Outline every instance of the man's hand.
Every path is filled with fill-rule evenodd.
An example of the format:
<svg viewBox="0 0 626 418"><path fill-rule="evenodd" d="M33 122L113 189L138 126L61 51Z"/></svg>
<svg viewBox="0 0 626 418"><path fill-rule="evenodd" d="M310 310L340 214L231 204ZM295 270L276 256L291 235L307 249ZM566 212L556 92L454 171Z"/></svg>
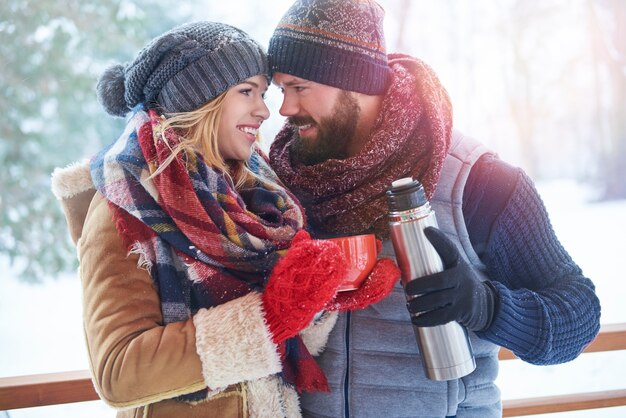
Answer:
<svg viewBox="0 0 626 418"><path fill-rule="evenodd" d="M460 256L457 247L438 228L429 227L424 230L426 236L439 254L444 264L444 271L413 280L406 285L405 290L409 300L407 308L411 314L412 323L417 326L425 327L441 325L452 321L456 321L473 331L485 330L492 322L497 298L497 291L490 281L482 281L476 271Z"/></svg>

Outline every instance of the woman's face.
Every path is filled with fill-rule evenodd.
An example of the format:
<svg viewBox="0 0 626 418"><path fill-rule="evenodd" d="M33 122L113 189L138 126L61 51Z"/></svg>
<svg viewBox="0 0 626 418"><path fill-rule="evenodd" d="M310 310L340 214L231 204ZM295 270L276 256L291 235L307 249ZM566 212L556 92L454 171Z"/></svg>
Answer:
<svg viewBox="0 0 626 418"><path fill-rule="evenodd" d="M222 105L222 113L219 124L217 142L219 151L224 160L246 160L250 157L253 145L257 138L258 130L262 122L269 117L269 111L264 101L264 95L268 86L266 76L258 75L247 79L241 83L230 88L227 92Z"/></svg>

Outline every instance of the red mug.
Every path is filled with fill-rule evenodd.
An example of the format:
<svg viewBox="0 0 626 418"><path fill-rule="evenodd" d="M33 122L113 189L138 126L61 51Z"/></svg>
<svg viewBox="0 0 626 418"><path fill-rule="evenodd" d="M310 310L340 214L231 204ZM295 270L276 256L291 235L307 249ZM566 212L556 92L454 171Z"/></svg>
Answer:
<svg viewBox="0 0 626 418"><path fill-rule="evenodd" d="M338 245L348 262L348 267L346 276L337 291L349 291L358 289L361 284L367 277L372 270L377 260L376 240L374 234L367 234L363 235L349 236L328 239Z"/></svg>

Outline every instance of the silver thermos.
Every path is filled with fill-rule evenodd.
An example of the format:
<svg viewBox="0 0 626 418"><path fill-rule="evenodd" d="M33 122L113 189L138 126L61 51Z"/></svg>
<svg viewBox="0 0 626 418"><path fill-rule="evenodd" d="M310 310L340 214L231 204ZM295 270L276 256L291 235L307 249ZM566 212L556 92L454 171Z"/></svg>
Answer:
<svg viewBox="0 0 626 418"><path fill-rule="evenodd" d="M442 271L444 268L440 257L423 232L426 227L431 226L438 227L435 214L426 198L423 186L417 181L410 178L403 178L393 182L391 187L387 192L390 234L401 275L403 285L427 275ZM431 327L413 327L426 373L429 379L442 381L460 378L472 372L475 368L475 361L466 329L457 322L450 322L443 325Z"/></svg>

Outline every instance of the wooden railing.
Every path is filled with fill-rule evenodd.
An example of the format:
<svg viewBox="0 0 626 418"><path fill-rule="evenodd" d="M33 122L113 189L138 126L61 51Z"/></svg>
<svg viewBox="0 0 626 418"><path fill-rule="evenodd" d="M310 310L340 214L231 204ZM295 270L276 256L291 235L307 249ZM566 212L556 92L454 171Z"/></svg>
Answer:
<svg viewBox="0 0 626 418"><path fill-rule="evenodd" d="M535 415L549 413L594 409L619 406L626 406L626 388L621 389L597 392L592 392L511 400L503 400L503 417L509 417ZM626 349L626 323L603 325L597 337L583 352L587 353L613 351ZM517 358L510 350L501 349L499 355L500 360L509 360Z"/></svg>
<svg viewBox="0 0 626 418"><path fill-rule="evenodd" d="M0 378L0 411L22 408L62 404L98 400L99 398L94 388L88 371L73 371L47 374ZM626 387L625 389L523 399L503 401L503 417L534 415L539 414L620 406L626 406ZM603 325L597 338L585 349L585 353L610 351L626 349L626 323ZM510 351L502 349L499 356L501 360L508 360L516 358Z"/></svg>
<svg viewBox="0 0 626 418"><path fill-rule="evenodd" d="M0 378L0 411L22 408L53 405L89 401L100 399L94 388L89 372L85 370L54 373Z"/></svg>

